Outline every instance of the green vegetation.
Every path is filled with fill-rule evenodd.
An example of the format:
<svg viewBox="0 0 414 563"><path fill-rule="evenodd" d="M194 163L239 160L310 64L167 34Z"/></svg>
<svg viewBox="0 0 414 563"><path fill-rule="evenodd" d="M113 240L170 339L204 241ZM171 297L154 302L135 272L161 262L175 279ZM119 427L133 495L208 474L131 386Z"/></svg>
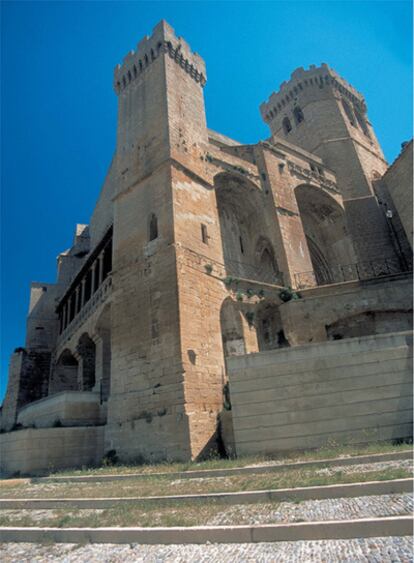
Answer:
<svg viewBox="0 0 414 563"><path fill-rule="evenodd" d="M96 527L113 526L117 527L134 526L150 527L155 526L185 526L208 525L213 518L225 512L233 513L234 525L241 525L248 522L250 510L237 511L237 506L224 506L216 501L200 501L190 502L165 501L161 504L146 502L122 504L110 509L99 510L70 508L64 509L21 511L12 510L8 511L3 510L3 514L0 518L0 526L40 526L63 527ZM238 490L242 491L266 488L282 488L296 486L311 486L341 483L361 482L375 480L386 480L407 477L411 475L410 471L400 468L393 468L380 471L370 471L347 474L339 470L332 475L318 475L309 471L286 472L270 476L265 474L259 478L233 477L228 486L219 486L219 478L214 485L207 479L203 480L177 481L173 484L159 478L151 480L151 494L165 494L170 493L179 494L195 492L207 492L211 489L224 489L228 491ZM40 496L44 498L55 496L61 498L73 495L74 489L83 498L90 496L107 496L143 493L142 489L138 491L131 487L125 487L118 484L96 484L95 487L76 485L69 489L67 485L58 485L54 491L45 491L44 486L38 484ZM253 510L276 510L280 502L266 502L266 504L254 504ZM159 488L163 484L165 488L171 485L171 490ZM32 496L25 493L25 497Z"/></svg>
<svg viewBox="0 0 414 563"><path fill-rule="evenodd" d="M282 470L276 473L266 473L258 475L238 475L229 477L196 479L172 479L167 476L150 476L146 479L128 479L120 481L81 483L38 483L12 487L2 490L1 498L103 498L161 496L210 493L219 492L254 491L272 489L315 486L344 483L348 483L405 478L412 476L410 470L402 467L395 467L381 470L353 471L351 467L344 471L339 468L331 468L327 471L310 467L305 469L295 470Z"/></svg>
<svg viewBox="0 0 414 563"><path fill-rule="evenodd" d="M24 513L20 515L7 515L3 513L0 517L0 526L21 526L25 527L40 526L64 528L69 527L126 527L133 526L144 527L165 526L169 527L176 526L187 526L206 525L207 521L223 512L223 506L217 503L209 502L210 503L184 504L157 507L143 503L138 507L131 504L124 504L111 509L101 510L56 509L48 511L42 510L41 516ZM272 507L278 506L274 502Z"/></svg>
<svg viewBox="0 0 414 563"><path fill-rule="evenodd" d="M413 447L411 443L394 444L387 442L372 443L367 445L340 445L333 442L317 450L311 450L303 452L295 452L288 454L251 456L229 459L214 458L201 462L178 463L166 462L155 464L146 463L140 458L137 463L121 464L110 467L94 467L68 470L52 473L51 476L67 476L111 474L148 473L161 473L197 470L224 469L258 464L274 460L281 462L307 461L349 456L353 456L409 450Z"/></svg>

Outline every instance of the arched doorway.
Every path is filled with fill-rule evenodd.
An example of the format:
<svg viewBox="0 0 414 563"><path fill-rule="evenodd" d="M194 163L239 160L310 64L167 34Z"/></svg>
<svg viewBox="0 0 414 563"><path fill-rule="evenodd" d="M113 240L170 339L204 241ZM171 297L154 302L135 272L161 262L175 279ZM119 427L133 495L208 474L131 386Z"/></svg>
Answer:
<svg viewBox="0 0 414 563"><path fill-rule="evenodd" d="M345 214L344 210L336 200L321 189L310 185L300 185L295 189L295 193L303 227L315 275L318 284L330 283L344 280L341 266L347 266L356 262L353 246L347 231Z"/></svg>
<svg viewBox="0 0 414 563"><path fill-rule="evenodd" d="M61 392L61 391L76 390L78 389L78 362L69 349L65 349L61 354L58 359L53 370L49 385L49 395Z"/></svg>

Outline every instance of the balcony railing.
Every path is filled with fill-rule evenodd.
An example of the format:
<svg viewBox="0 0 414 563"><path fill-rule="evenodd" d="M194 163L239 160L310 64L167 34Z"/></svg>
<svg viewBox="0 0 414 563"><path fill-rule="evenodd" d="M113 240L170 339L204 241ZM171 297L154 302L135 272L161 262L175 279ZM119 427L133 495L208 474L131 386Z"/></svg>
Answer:
<svg viewBox="0 0 414 563"><path fill-rule="evenodd" d="M112 278L109 274L96 291L84 305L58 337L58 343L62 342L72 335L85 320L90 317L100 304L104 303L110 295L112 287Z"/></svg>
<svg viewBox="0 0 414 563"><path fill-rule="evenodd" d="M297 289L304 289L322 285L326 285L346 282L351 281L365 280L401 273L405 271L411 271L412 268L403 267L397 257L381 259L344 265L333 265L327 270L321 273L315 273L314 271L295 273L295 285Z"/></svg>

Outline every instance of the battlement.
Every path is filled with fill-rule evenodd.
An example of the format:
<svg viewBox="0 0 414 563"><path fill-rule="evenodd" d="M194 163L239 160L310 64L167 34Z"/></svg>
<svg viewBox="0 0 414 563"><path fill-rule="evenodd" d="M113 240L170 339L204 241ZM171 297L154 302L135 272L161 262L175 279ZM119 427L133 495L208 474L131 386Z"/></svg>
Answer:
<svg viewBox="0 0 414 563"><path fill-rule="evenodd" d="M360 92L359 92L336 72L325 63L322 63L320 67L311 64L308 70L300 66L292 73L289 81L284 81L280 86L278 91L271 94L268 100L260 105L260 111L264 121L269 122L292 101L302 92L310 88L323 88L328 85L337 90L346 97L363 112L366 112L366 106L364 98Z"/></svg>
<svg viewBox="0 0 414 563"><path fill-rule="evenodd" d="M183 38L176 36L173 28L163 19L155 27L151 36L146 36L138 43L136 51L132 50L124 57L122 64L118 64L115 68L114 73L114 89L118 95L150 67L152 63L162 55L167 54L187 73L198 83L203 87L206 83L206 70L204 61L196 52L192 52L190 47Z"/></svg>

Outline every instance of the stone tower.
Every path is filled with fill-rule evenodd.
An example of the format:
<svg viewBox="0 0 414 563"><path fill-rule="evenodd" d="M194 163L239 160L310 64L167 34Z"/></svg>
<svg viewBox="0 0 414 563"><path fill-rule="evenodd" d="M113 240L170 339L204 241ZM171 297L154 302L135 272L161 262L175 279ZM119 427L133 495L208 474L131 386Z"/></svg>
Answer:
<svg viewBox="0 0 414 563"><path fill-rule="evenodd" d="M199 182L206 181L207 175L203 155L208 142L203 93L206 77L204 62L181 38L177 38L169 25L163 21L156 26L151 37L145 37L115 70L114 85L119 101L116 166L118 180L114 203L114 258L113 271L114 299L112 307L112 376L108 415L107 448L115 448L124 459L132 458L143 450L152 458L189 458L197 456L216 430L216 410L221 402L221 380L216 394L208 393L215 409L206 404L197 376L191 377L196 361L189 351L195 347L183 342L187 311L185 304L186 281L180 280L179 249L182 236L181 225L189 224L185 209L180 210L179 190L191 191L191 183L196 177ZM194 406L194 400L203 402L201 409ZM194 437L199 425L200 439ZM200 414L195 421L194 411Z"/></svg>
<svg viewBox="0 0 414 563"><path fill-rule="evenodd" d="M383 175L388 166L367 115L367 109L364 97L325 63L319 67L312 65L309 70L298 68L293 72L289 81L282 83L278 92L273 93L267 102L263 103L260 108L263 119L269 124L272 134L282 138L321 157L326 165L335 171L337 182L342 194L346 211L348 228L352 235L356 258L360 262L395 255L383 209L379 206L374 190L374 181Z"/></svg>

